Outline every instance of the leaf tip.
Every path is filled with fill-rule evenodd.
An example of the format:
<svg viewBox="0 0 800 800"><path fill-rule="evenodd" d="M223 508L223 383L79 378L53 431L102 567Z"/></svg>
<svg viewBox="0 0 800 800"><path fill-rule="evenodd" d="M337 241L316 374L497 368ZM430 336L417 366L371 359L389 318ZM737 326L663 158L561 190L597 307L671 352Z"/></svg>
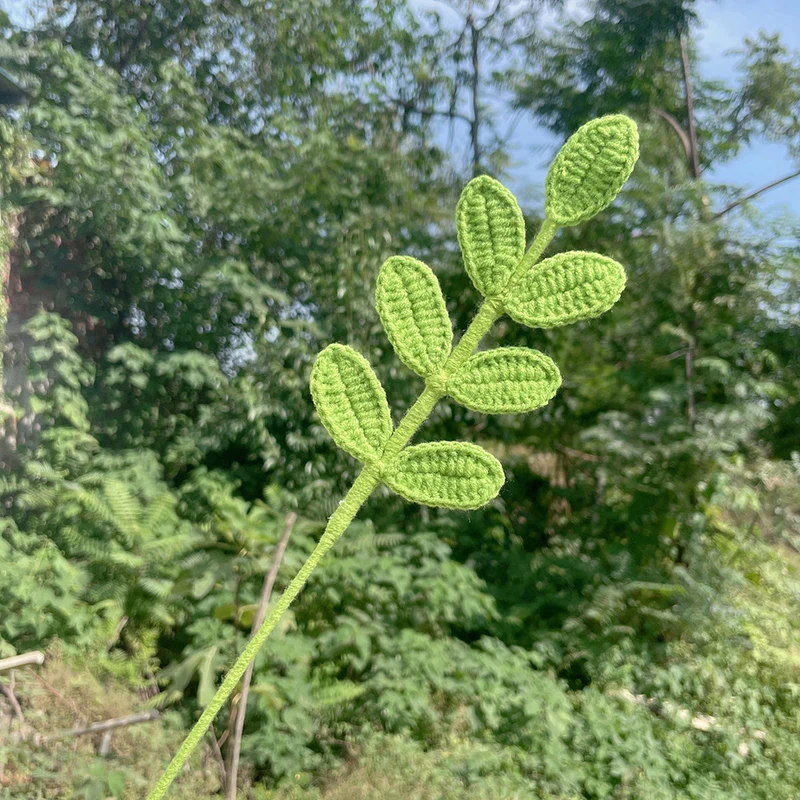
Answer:
<svg viewBox="0 0 800 800"><path fill-rule="evenodd" d="M606 208L615 198L630 175L639 156L639 138L636 123L625 114L611 114L588 122L576 131L562 147L551 166L546 179L546 197L545 210L548 218L560 226L571 226L590 218Z"/></svg>

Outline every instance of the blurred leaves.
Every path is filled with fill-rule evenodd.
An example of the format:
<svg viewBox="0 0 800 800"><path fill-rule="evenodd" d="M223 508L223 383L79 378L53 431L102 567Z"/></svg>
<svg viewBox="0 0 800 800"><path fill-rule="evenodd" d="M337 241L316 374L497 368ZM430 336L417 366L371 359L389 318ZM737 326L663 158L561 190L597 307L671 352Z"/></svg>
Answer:
<svg viewBox="0 0 800 800"><path fill-rule="evenodd" d="M463 514L407 506L382 488L319 570L257 662L243 747L258 795L286 782L304 799L335 773L323 797L351 797L373 773L361 745L391 777L381 796L435 789L455 798L685 798L768 800L791 796L797 785L798 549L798 273L796 220L744 208L710 219L745 188L714 185L712 168L764 135L796 147L797 58L776 39L760 35L744 43L738 76L729 85L703 80L693 55L694 3L596 0L582 17L535 28L537 6L501 7L478 43L480 54L509 53L502 65L480 60L478 158L483 169L503 164L502 137L487 90L499 84L561 141L590 117L625 111L640 124L641 159L623 194L591 224L559 232L550 255L577 250L603 252L626 266L627 288L613 312L588 325L532 331L502 320L494 332L505 347L536 348L562 367L565 382L550 405L523 416L493 416L444 402L420 433L420 442L473 438L507 467L509 481L492 507ZM420 28L395 2L374 7L339 1L275 5L166 1L57 4L31 33L7 30L3 65L33 75L31 103L3 125L4 219L19 211L19 235L12 249L4 385L15 441L5 438L0 486L0 648L4 655L58 640L78 658L139 688L161 678L160 696L187 725L243 644L287 512L301 513L276 582L282 589L310 551L354 472L313 414L307 383L314 358L333 339L368 355L394 409L408 408L422 384L399 367L372 306L379 266L396 251L432 265L459 330L468 323L478 300L455 251L451 215L461 181L442 143L435 111L462 111L472 84L467 18ZM661 111L687 126L679 34L684 33L694 81L702 178L690 180L683 140ZM87 766L69 792L142 792L132 765L123 790L114 763ZM5 788L12 796L31 797L30 783ZM526 206L529 237L542 216ZM691 726L700 717L715 719L713 731Z"/></svg>

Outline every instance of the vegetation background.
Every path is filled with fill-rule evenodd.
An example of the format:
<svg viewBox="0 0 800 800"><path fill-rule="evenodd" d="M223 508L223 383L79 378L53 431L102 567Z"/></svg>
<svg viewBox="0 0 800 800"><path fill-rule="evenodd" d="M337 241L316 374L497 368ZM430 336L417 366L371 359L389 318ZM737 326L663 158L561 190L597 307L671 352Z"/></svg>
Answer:
<svg viewBox="0 0 800 800"><path fill-rule="evenodd" d="M256 660L241 748L238 795L256 800L787 799L800 797L800 434L797 216L760 210L761 193L711 179L766 139L786 148L785 173L761 175L765 184L798 174L800 151L800 56L757 28L742 42L733 80L707 80L697 53L698 9L692 0L591 0L576 7L534 0L426 6L399 0L282 0L50 0L30 29L2 17L1 65L28 88L29 100L0 118L4 270L0 410L0 656L46 649L46 666L0 676L0 798L142 798L246 640L287 519L296 514L275 583L280 591L310 550L356 467L327 437L312 409L307 382L314 356L330 341L346 342L369 356L398 411L407 407L421 388L393 355L373 309L374 278L388 255L410 253L434 267L461 331L478 303L455 246L454 207L460 188L472 174L539 174L550 153L513 163L507 120L544 126L557 143L593 116L624 111L640 124L642 156L628 187L607 213L559 235L550 251L589 248L617 258L628 270L628 289L612 312L591 324L540 332L499 324L497 338L542 349L561 365L566 383L550 406L525 416L487 417L444 403L417 438L477 440L501 457L509 480L498 501L467 515L410 506L383 492L369 502ZM234 713L226 712L172 795L176 798L220 798L230 765ZM90 736L35 743L34 738L155 706L159 721L118 730L106 757ZM531 195L522 202L531 233L540 221L540 203Z"/></svg>

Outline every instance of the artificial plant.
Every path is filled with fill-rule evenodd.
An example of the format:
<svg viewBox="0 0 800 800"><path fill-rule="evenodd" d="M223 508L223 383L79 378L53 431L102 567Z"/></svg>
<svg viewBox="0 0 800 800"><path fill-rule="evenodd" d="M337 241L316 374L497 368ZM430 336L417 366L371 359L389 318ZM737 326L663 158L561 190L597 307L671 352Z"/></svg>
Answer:
<svg viewBox="0 0 800 800"><path fill-rule="evenodd" d="M439 442L407 446L410 440L441 398L447 396L473 410L485 413L526 412L546 404L557 392L562 379L555 363L543 353L517 346L473 353L483 337L502 314L533 328L550 328L593 318L613 307L625 285L624 268L611 258L586 251L565 252L538 262L558 228L588 220L610 204L628 178L638 157L638 133L634 122L624 115L610 115L585 124L563 146L547 173L544 223L527 251L523 215L513 195L496 180L483 175L467 183L456 208L457 232L466 270L484 302L456 346L452 347L452 327L438 281L429 267L408 255L389 258L378 273L376 307L389 339L402 362L425 380L425 390L394 429L385 392L366 359L350 347L334 343L320 353L311 372L311 392L318 414L336 444L365 465L327 524L319 543L243 651L147 799L160 800L285 611L380 482L411 502L454 509L476 509L496 497L505 479L501 463L479 446L465 442Z"/></svg>

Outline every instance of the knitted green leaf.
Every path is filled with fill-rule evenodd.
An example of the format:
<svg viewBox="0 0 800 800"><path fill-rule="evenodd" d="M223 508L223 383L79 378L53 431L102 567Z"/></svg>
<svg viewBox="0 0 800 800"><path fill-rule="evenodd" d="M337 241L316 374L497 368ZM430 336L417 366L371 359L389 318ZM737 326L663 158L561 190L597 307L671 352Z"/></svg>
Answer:
<svg viewBox="0 0 800 800"><path fill-rule="evenodd" d="M571 226L590 218L608 206L614 199L631 173L638 157L638 132L635 122L623 115L617 114L599 118L584 125L564 144L550 168L546 180L546 198L545 209L547 218L562 226Z"/></svg>
<svg viewBox="0 0 800 800"><path fill-rule="evenodd" d="M388 259L381 268L377 281L376 306L387 335L400 359L417 374L426 377L439 373L449 355L452 343L452 330L451 323L437 278L428 266L410 257L395 256Z"/></svg>
<svg viewBox="0 0 800 800"><path fill-rule="evenodd" d="M504 300L505 309L509 316L522 324L536 328L549 328L572 323L598 316L612 307L620 297L625 285L625 273L621 265L612 259L595 253L578 251L573 251L555 255L532 267L513 287Z"/></svg>
<svg viewBox="0 0 800 800"><path fill-rule="evenodd" d="M474 509L486 504L497 495L504 482L503 468L497 460L479 446L463 442L437 442L408 447L387 464L383 479L387 486L409 501L426 505L457 509Z"/></svg>
<svg viewBox="0 0 800 800"><path fill-rule="evenodd" d="M458 237L466 270L475 286L482 295L489 297L499 295L506 286L524 253L525 247L525 225L521 211L514 196L499 182L487 176L480 176L470 181L464 189L457 205L456 216Z"/></svg>
<svg viewBox="0 0 800 800"><path fill-rule="evenodd" d="M552 399L561 384L561 375L555 363L543 353L525 348L509 347L482 352L472 356L456 374L448 379L447 390L451 397L468 408L483 413L506 413L530 411L546 404Z"/></svg>
<svg viewBox="0 0 800 800"><path fill-rule="evenodd" d="M392 432L391 418L385 392L366 359L350 347L338 344L331 344L318 355L311 372L310 387L313 400L321 420L338 446L361 461L370 462L378 460Z"/></svg>

